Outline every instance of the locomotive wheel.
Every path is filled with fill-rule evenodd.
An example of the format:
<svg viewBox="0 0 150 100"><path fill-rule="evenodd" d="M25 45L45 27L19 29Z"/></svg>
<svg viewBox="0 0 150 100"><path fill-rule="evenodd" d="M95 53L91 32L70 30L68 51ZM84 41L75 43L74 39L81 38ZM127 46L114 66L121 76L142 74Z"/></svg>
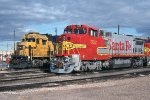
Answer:
<svg viewBox="0 0 150 100"><path fill-rule="evenodd" d="M83 66L82 64L81 69L81 71L87 71L88 69L87 65Z"/></svg>
<svg viewBox="0 0 150 100"><path fill-rule="evenodd" d="M89 71L97 70L95 69L97 68L96 65L92 65L88 64L86 65Z"/></svg>

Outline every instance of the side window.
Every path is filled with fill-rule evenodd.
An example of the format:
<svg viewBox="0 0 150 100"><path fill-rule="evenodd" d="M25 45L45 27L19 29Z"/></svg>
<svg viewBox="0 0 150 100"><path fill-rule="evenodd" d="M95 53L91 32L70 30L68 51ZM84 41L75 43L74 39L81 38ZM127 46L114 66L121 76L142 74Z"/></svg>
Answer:
<svg viewBox="0 0 150 100"><path fill-rule="evenodd" d="M91 37L92 36L94 35L93 30L90 31L90 32Z"/></svg>
<svg viewBox="0 0 150 100"><path fill-rule="evenodd" d="M137 52L137 48L135 48L135 54Z"/></svg>
<svg viewBox="0 0 150 100"><path fill-rule="evenodd" d="M47 40L46 42L46 40L42 40L42 44L45 45L46 45Z"/></svg>
<svg viewBox="0 0 150 100"><path fill-rule="evenodd" d="M91 34L91 30L88 30L89 37Z"/></svg>
<svg viewBox="0 0 150 100"><path fill-rule="evenodd" d="M36 44L39 44L39 40L41 39L37 38L36 40Z"/></svg>
<svg viewBox="0 0 150 100"><path fill-rule="evenodd" d="M100 30L100 35L103 36L104 36L104 31L102 30Z"/></svg>
<svg viewBox="0 0 150 100"><path fill-rule="evenodd" d="M91 36L98 37L98 31L96 30L91 30L93 29L89 30L89 35Z"/></svg>
<svg viewBox="0 0 150 100"><path fill-rule="evenodd" d="M28 38L27 41L30 42L35 42L35 38Z"/></svg>
<svg viewBox="0 0 150 100"><path fill-rule="evenodd" d="M98 30L94 31L94 36L97 37L98 37L98 31L96 31Z"/></svg>
<svg viewBox="0 0 150 100"><path fill-rule="evenodd" d="M83 29L85 35L87 32L87 30L85 29Z"/></svg>

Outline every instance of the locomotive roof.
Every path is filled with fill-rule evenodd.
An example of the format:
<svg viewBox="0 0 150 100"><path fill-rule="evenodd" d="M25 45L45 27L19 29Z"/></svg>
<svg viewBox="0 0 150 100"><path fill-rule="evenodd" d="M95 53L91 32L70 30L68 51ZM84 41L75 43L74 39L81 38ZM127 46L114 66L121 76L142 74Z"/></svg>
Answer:
<svg viewBox="0 0 150 100"><path fill-rule="evenodd" d="M38 32L30 32L27 34L41 34Z"/></svg>
<svg viewBox="0 0 150 100"><path fill-rule="evenodd" d="M66 28L65 29L69 27L69 26L73 26L73 27L77 26L81 26L94 29L94 30L98 30L100 29L93 26L81 24L79 25L80 24L76 25L78 24L74 24L66 26Z"/></svg>
<svg viewBox="0 0 150 100"><path fill-rule="evenodd" d="M43 35L38 32L30 32L26 34L22 37L24 38L27 37L34 37L35 36L37 38L41 38L45 40L49 39L46 37L48 36Z"/></svg>

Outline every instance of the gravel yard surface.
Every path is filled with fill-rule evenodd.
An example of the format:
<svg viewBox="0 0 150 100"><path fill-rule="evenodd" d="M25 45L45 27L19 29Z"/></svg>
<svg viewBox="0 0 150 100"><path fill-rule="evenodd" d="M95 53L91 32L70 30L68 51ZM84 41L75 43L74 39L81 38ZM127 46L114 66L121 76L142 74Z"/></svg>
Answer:
<svg viewBox="0 0 150 100"><path fill-rule="evenodd" d="M90 83L81 85L71 85L58 87L48 88L35 89L22 91L16 91L10 92L12 91L6 92L1 92L0 95L0 100L101 100L99 99L104 100L150 100L150 76L143 76L145 77L140 77L127 79L119 80L109 80L105 82L94 83Z"/></svg>
<svg viewBox="0 0 150 100"><path fill-rule="evenodd" d="M49 82L47 83L51 82L55 82L58 83L55 81L58 81L71 80L80 79L92 77L101 77L101 79L105 79L102 77L106 76L110 77L111 76L116 75L114 76L123 74L130 75L126 73L131 73L135 72L133 73L148 71L150 72L150 68L142 68L144 69L139 69L125 70L116 72L106 73L108 72L104 73L100 73L98 72L94 73L90 73L86 74L88 73L83 74L79 74L74 76L70 75L61 75L57 76L56 74L56 76L54 75L51 73L49 73L50 76L49 77L33 78L21 80L14 81L2 82L0 83L0 87L8 86L12 85L12 86L16 85L27 84L31 84L42 83ZM17 74L18 78L22 75L18 74L18 76ZM27 74L27 76L29 75L31 74ZM53 75L51 77L51 74ZM14 76L13 74L12 76ZM30 75L29 77L31 77ZM40 77L40 74L39 75Z"/></svg>

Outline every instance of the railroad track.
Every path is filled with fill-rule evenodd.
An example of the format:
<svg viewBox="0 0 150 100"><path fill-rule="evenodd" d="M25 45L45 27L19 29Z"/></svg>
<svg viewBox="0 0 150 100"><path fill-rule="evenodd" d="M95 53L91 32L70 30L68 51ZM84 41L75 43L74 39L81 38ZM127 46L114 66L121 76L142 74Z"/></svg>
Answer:
<svg viewBox="0 0 150 100"><path fill-rule="evenodd" d="M42 74L38 74L34 75L36 74L32 75L34 74L28 75L19 76L11 77L4 77L0 79L0 82L10 82L8 81L12 82L13 81L24 80L38 78L43 78L55 76L57 75L50 73L52 74L42 73Z"/></svg>
<svg viewBox="0 0 150 100"><path fill-rule="evenodd" d="M7 73L2 73L4 74L3 77L0 78L0 82L8 82L10 81L13 82L11 81L24 80L37 78L43 78L55 76L59 75L63 76L61 75L66 75L64 74L56 74L58 75L51 73L46 73L42 71L35 69L37 70L30 69L32 70L20 70L22 71L18 70L20 71L15 71ZM69 74L70 76L74 76L85 75L93 74L93 72L81 72L80 74L78 73ZM98 73L103 73L116 72L121 70L119 69L115 69L117 70L106 70L95 72ZM121 69L124 70L128 70L133 69L131 68L129 69ZM138 69L140 69L139 67Z"/></svg>
<svg viewBox="0 0 150 100"><path fill-rule="evenodd" d="M3 78L14 76L20 76L26 74L40 73L44 73L44 70L37 69L33 68L35 69L29 69L15 70L10 70L3 72L0 73L0 77Z"/></svg>
<svg viewBox="0 0 150 100"><path fill-rule="evenodd" d="M74 76L70 75L59 75L55 76L41 77L37 78L33 77L32 79L14 80L9 82L7 81L0 82L0 92L7 91L11 91L27 89L37 88L48 87L54 87L58 86L74 84L78 84L90 82L99 81L104 81L108 80L117 79L131 78L140 76L145 75L150 75L150 68L145 68L141 69L135 69L122 71L109 73L106 72L106 73L84 74L79 74Z"/></svg>
<svg viewBox="0 0 150 100"><path fill-rule="evenodd" d="M7 82L11 81L11 82L19 80L24 80L36 78L42 78L54 76L56 75L48 72L44 72L46 71L44 69L40 70L42 69L38 69L32 68L34 69L27 69L17 70L13 71L15 70L10 70L4 73L0 73L1 79L0 77L0 82Z"/></svg>
<svg viewBox="0 0 150 100"><path fill-rule="evenodd" d="M1 76L7 75L11 75L20 74L28 73L41 72L41 70L39 69L28 69L14 70L10 69L10 70L3 72L0 73Z"/></svg>

